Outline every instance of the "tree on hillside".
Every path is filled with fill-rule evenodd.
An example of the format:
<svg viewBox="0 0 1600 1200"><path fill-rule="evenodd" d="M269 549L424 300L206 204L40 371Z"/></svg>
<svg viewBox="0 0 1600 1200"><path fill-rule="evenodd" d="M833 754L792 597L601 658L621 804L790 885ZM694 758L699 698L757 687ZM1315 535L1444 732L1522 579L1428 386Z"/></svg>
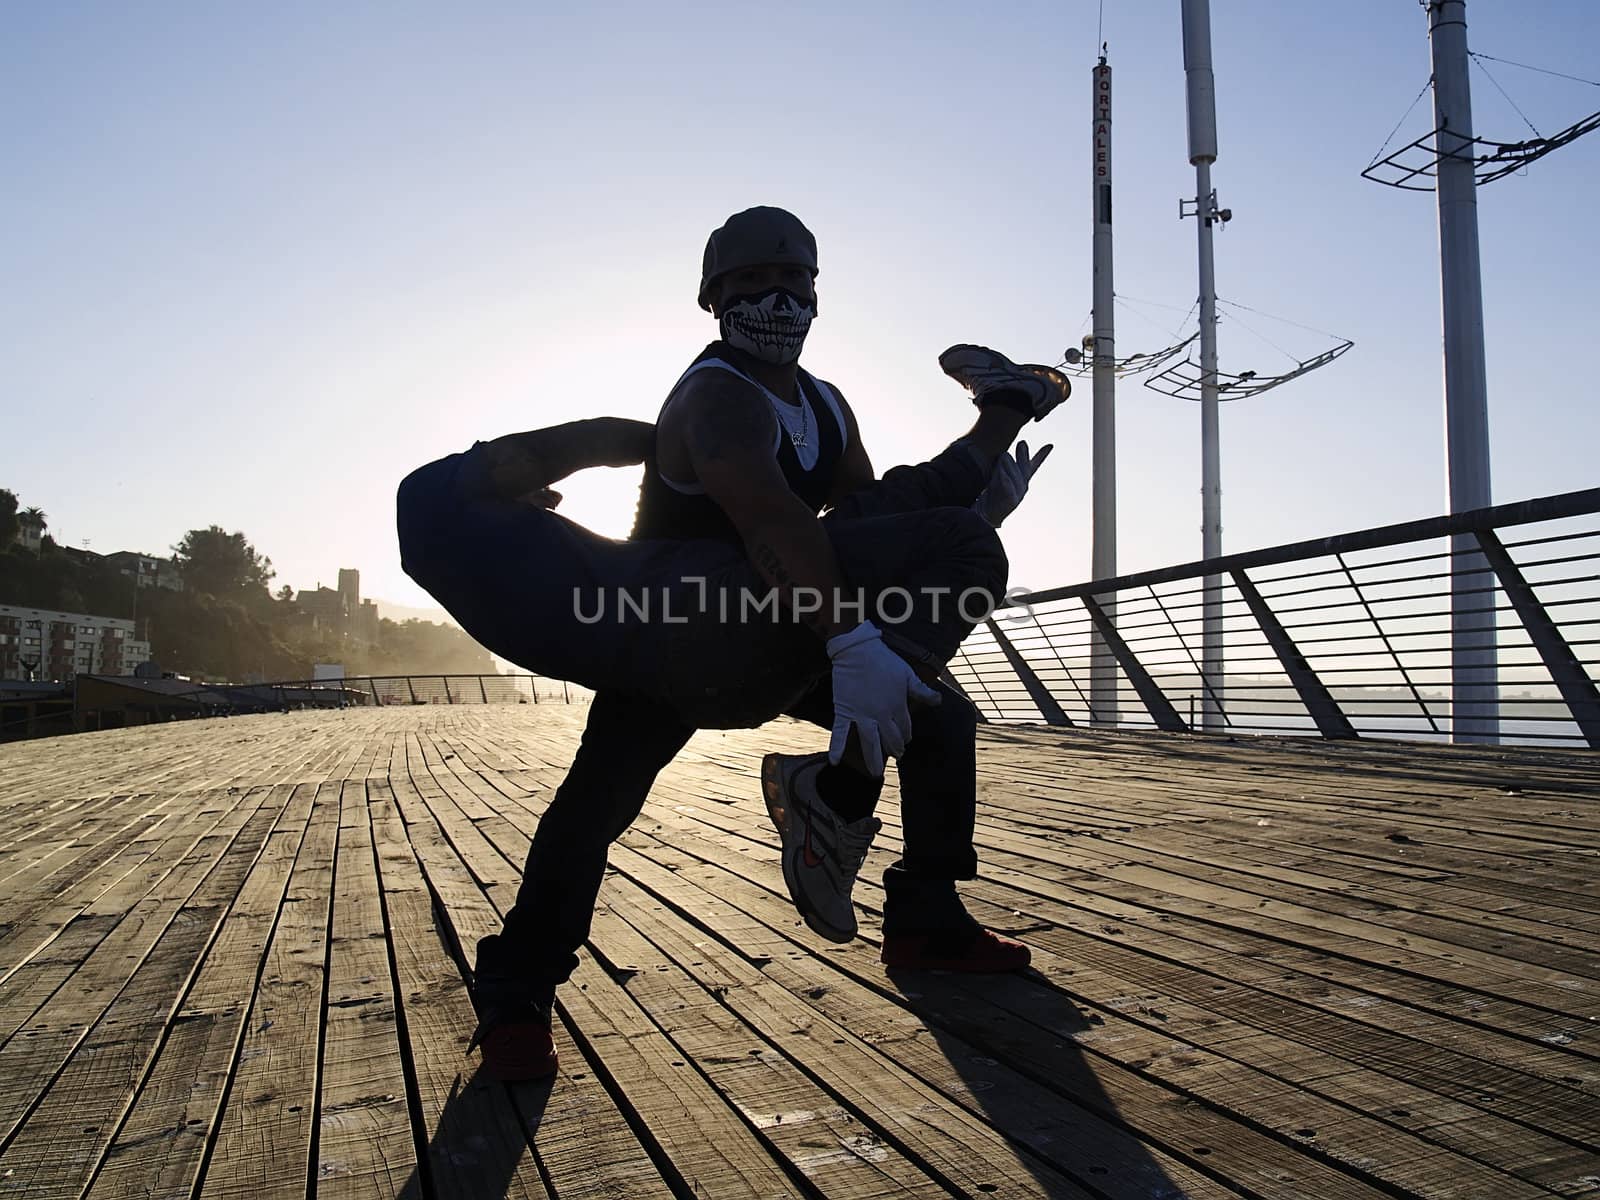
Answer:
<svg viewBox="0 0 1600 1200"><path fill-rule="evenodd" d="M220 599L212 594L147 589L141 601L140 619L152 647L152 658L165 669L216 681L243 682L265 679L297 679L310 674L299 653L286 642L281 629L239 599Z"/></svg>
<svg viewBox="0 0 1600 1200"><path fill-rule="evenodd" d="M0 553L16 539L20 531L20 525L18 519L18 499L15 493L5 489L0 489Z"/></svg>
<svg viewBox="0 0 1600 1200"><path fill-rule="evenodd" d="M241 532L228 533L218 525L189 531L178 545L173 547L185 588L196 593L224 597L234 597L242 594L264 594L274 574L270 559L260 555Z"/></svg>
<svg viewBox="0 0 1600 1200"><path fill-rule="evenodd" d="M42 509L36 506L32 506L21 511L16 518L19 525L29 539L36 547L41 543L48 525L47 516ZM51 548L55 547L52 541Z"/></svg>

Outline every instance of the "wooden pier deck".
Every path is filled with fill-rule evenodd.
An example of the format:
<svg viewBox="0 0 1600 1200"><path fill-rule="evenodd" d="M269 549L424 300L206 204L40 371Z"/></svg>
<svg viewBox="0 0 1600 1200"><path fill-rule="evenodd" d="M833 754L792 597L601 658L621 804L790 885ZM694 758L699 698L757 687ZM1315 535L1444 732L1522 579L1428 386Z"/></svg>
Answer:
<svg viewBox="0 0 1600 1200"><path fill-rule="evenodd" d="M895 795L858 890L864 936L844 948L824 944L800 925L785 894L755 775L762 751L819 747L818 732L787 721L758 732L701 733L660 781L642 818L615 849L589 948L558 1000L559 1078L511 1088L478 1080L463 1049L474 1024L461 958L513 899L529 835L575 747L585 709L551 705L351 710L201 721L0 746L0 1198L617 1197L1252 1197L1292 1200L1600 1195L1600 761L1594 755L988 728L980 733L982 879L963 887L979 917L1031 944L1037 971L1003 979L885 971L877 959L878 875L899 847Z"/></svg>

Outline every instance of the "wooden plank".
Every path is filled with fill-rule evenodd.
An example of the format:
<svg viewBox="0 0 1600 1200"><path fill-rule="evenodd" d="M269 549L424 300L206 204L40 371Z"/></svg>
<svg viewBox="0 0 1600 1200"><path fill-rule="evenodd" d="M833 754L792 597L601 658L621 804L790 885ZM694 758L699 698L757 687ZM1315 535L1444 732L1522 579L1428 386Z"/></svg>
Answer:
<svg viewBox="0 0 1600 1200"><path fill-rule="evenodd" d="M102 1013L84 1026L68 1024L71 1055L35 1108L21 1117L0 1157L0 1172L10 1171L24 1182L29 1197L79 1197L143 1077L177 1001L214 936L222 917L254 864L282 810L269 794L205 877L182 901L133 973Z"/></svg>
<svg viewBox="0 0 1600 1200"><path fill-rule="evenodd" d="M198 1195L202 1200L300 1200L308 1194L318 1083L320 1036L323 1021L335 858L340 816L340 785L327 782L316 788L310 826L288 879L284 902L271 940L220 1116Z"/></svg>
<svg viewBox="0 0 1600 1200"><path fill-rule="evenodd" d="M607 1087L626 1105L631 1124L656 1147L669 1183L679 1195L699 1195L736 1200L741 1197L800 1197L806 1192L772 1156L760 1134L731 1109L727 1101L627 994L625 989L585 954L569 985L558 994L557 1005L586 1059L606 1074Z"/></svg>
<svg viewBox="0 0 1600 1200"><path fill-rule="evenodd" d="M1380 1128L1373 1122L1366 1122L1366 1128L1349 1129L1349 1120L1331 1117L1329 1111L1322 1112L1320 1120L1310 1121L1305 1114L1316 1109L1302 1091L1294 1102L1300 1105L1299 1117L1287 1117L1295 1122L1293 1128L1303 1128L1308 1124L1315 1124L1321 1132L1325 1145L1338 1148L1341 1160L1350 1163L1379 1162L1388 1157L1390 1174L1416 1172L1426 1175L1431 1163L1438 1164L1440 1151L1414 1146L1395 1161L1397 1133L1393 1128ZM765 910L767 924L773 928L784 922L792 925L781 901L769 893L759 894L741 890L739 904L753 912ZM1263 1097L1270 1098L1274 1093L1290 1099L1282 1084L1260 1077L1252 1094L1256 1098L1257 1110L1244 1114L1254 1122L1271 1115L1260 1107ZM702 857L717 858L722 856L704 840L685 839L675 843L680 850L692 851ZM707 890L731 899L736 885L721 877L706 885ZM1135 1047L1129 1063L1146 1073L1152 1068L1144 1053ZM1124 1096L1119 1098L1116 1108L1125 1112L1139 1110ZM1497 1182L1507 1184L1500 1194L1515 1194L1515 1181L1496 1176ZM831 952L837 964L851 957L853 948ZM881 972L874 963L860 967L864 978ZM739 871L748 870L740 860L724 861L724 867ZM674 878L682 879L691 872L692 868L680 867ZM1222 1138L1214 1136L1205 1142L1215 1150ZM1219 1104L1221 1097L1204 1095L1207 1104ZM1063 1065L1057 1073L1068 1077L1072 1074L1070 1066ZM780 967L789 969L791 955L785 955ZM718 927L725 927L727 918L725 914L719 914ZM1152 1107L1159 1111L1160 1104L1148 1102L1143 1107ZM1279 1118L1295 1112L1293 1104ZM748 936L741 936L740 945L748 945ZM997 1024L1003 1029L1007 1018L1002 1017ZM767 969L769 973L781 968L776 965ZM1162 1037L1161 1041L1170 1045L1170 1038ZM1374 1152L1380 1153L1376 1161L1371 1157ZM1036 1035L1029 1044L1036 1046ZM756 894L754 901L744 898ZM768 951L777 959L777 951ZM668 885L662 884L660 888L663 892ZM1140 1114L1141 1127L1146 1127Z"/></svg>
<svg viewBox="0 0 1600 1200"><path fill-rule="evenodd" d="M557 1010L585 1058L602 1077L638 1136L649 1138L649 1148L670 1183L681 1192L697 1189L709 1196L801 1196L799 1186L772 1158L753 1129L740 1118L614 980L585 956L571 984L557 996ZM438 777L419 778L413 761L412 782L422 794L432 793L429 806L446 832L452 828L470 848L464 858L477 878L506 885L515 880L518 870L479 834L450 798Z"/></svg>
<svg viewBox="0 0 1600 1200"><path fill-rule="evenodd" d="M70 897L85 894L85 881L94 879L106 864L120 858L126 849L156 827L171 821L171 813L159 811L129 813L129 819L106 831L97 840L82 844L62 842L64 853L53 860L42 859L31 868L19 872L2 885L7 899L6 920L0 928L0 948L12 941L29 948L40 928L59 928L66 920L53 911L64 907L69 913L74 911ZM54 921L40 919L43 912L54 916Z"/></svg>
<svg viewBox="0 0 1600 1200"><path fill-rule="evenodd" d="M1512 930L1507 919L1482 912L1459 917L1404 910L1388 900L1382 890L1369 887L1355 894L1328 877L1279 867L1257 865L1186 829L1181 835L1186 847L1208 847L1215 851L1207 857L1162 845L1161 837L1127 835L1071 842L1015 831L990 828L984 841L1046 864L1070 863L1093 873L1116 877L1116 870L1141 869L1184 882L1165 889L1188 895L1225 875L1236 897L1268 898L1275 904L1292 905L1296 911L1323 914L1337 922L1354 920L1367 927L1382 927L1384 935L1364 934L1382 945L1399 936L1421 947L1453 946L1465 954L1490 955L1503 972L1518 973L1524 964L1589 978L1600 978L1600 962L1578 946L1555 942L1529 929ZM1338 928L1359 932L1355 925L1339 924Z"/></svg>
<svg viewBox="0 0 1600 1200"><path fill-rule="evenodd" d="M17 1030L0 1045L0 1073L11 1085L0 1092L0 1143L8 1140L51 1080L143 962L186 901L213 871L222 870L231 859L227 852L249 822L268 819L260 813L267 793L254 795L252 803L223 814L212 830L197 836L187 829L174 840L172 857L133 878L129 886L106 894L86 912L85 929L112 928L80 962L39 960L44 985L55 984L50 997L26 1013L27 1005L36 998L41 978L17 975L7 982L19 985L0 1009L6 1026ZM131 909L125 907L130 898L137 898Z"/></svg>
<svg viewBox="0 0 1600 1200"><path fill-rule="evenodd" d="M144 895L202 835L216 828L226 811L220 802L187 815L173 815L144 829L138 836L130 838L115 857L77 879L58 894L40 904L22 909L0 943L0 996L5 992L14 974L48 948L66 930L93 913L120 916L140 896ZM0 1040L12 1032L0 1021Z"/></svg>
<svg viewBox="0 0 1600 1200"><path fill-rule="evenodd" d="M1188 966L1211 977L1203 986L1218 996L1227 995L1235 982L1286 1002L1318 1008L1365 1028L1350 1030L1358 1041L1368 1028L1402 1033L1411 1038L1600 1094L1600 1068L1556 1049L1565 1018L1455 987L1349 960L1338 960L1320 951L1205 927L1191 927L1138 905L1097 896L1075 887L1054 885L1033 875L1021 876L1001 865L986 867L986 877L1010 888L990 898L1004 901L1005 911L1043 922L1035 928L1069 928L1092 939L1134 946L1148 956ZM1221 1002L1208 1006L1219 1015L1236 1016ZM1535 1041L1545 1029L1552 1042Z"/></svg>
<svg viewBox="0 0 1600 1200"><path fill-rule="evenodd" d="M556 1085L522 1084L512 1089L524 1129L553 1188L562 1198L663 1197L671 1194L645 1146L640 1141L602 1083L602 1076L584 1059L568 1025L558 1014L552 1024L561 1066ZM500 929L500 918L464 863L445 839L433 814L424 806L408 776L396 775L392 793L407 822L406 834L424 869L428 886L448 924L447 932L457 952L470 960L477 938Z"/></svg>
<svg viewBox="0 0 1600 1200"><path fill-rule="evenodd" d="M416 1082L423 1123L428 1132L430 1187L436 1197L549 1197L507 1089L475 1077L465 1051L477 1022L463 977L446 949L448 936L435 926L435 910L386 783L377 779L368 785L373 838L378 850L384 914L398 978L402 1038Z"/></svg>
<svg viewBox="0 0 1600 1200"><path fill-rule="evenodd" d="M611 910L596 916L596 946L606 953L614 947L630 957L626 986L718 1087L824 1195L877 1195L986 1194L1086 1197L1091 1194L1051 1162L1012 1145L1012 1138L1035 1148L1071 1122L1039 1109L1002 1133L883 1054L859 1036L857 1019L846 1025L824 1017L693 927L685 934L655 898L615 879L607 882ZM1141 1155L1122 1156L1124 1195L1148 1195L1169 1181Z"/></svg>
<svg viewBox="0 0 1600 1200"><path fill-rule="evenodd" d="M416 1188L417 1155L396 1026L395 999L387 952L365 789L361 783L346 782L342 789L318 1123L316 1190L318 1199L398 1195L408 1188Z"/></svg>
<svg viewBox="0 0 1600 1200"><path fill-rule="evenodd" d="M1466 1037L1442 1023L1422 1017L1409 1021L1392 1007L1370 1012L1377 999L1350 991L1347 996L1331 996L1334 987L1325 978L1307 977L1298 994L1275 961L1263 966L1251 956L1231 956L1226 960L1195 942L1181 943L1166 924L1148 930L1125 918L1113 926L1078 920L982 882L966 888L971 895L988 895L997 907L978 914L999 927L1023 914L1047 922L1033 928L1047 931L1052 923L1064 920L1088 940L1060 950L1074 964L1104 958L1104 953L1125 955L1129 937L1146 947L1172 943L1166 962L1151 967L1178 971L1195 982L1186 994L1193 1003L1206 1006L1215 1016L1210 1023L1252 1020L1256 1011L1266 1014L1260 1022L1264 1030L1302 1039L1301 1028L1284 1023L1296 1019L1321 1032L1320 1046L1329 1053L1338 1053L1344 1044L1361 1050L1353 1061L1370 1066L1381 1063L1398 1081L1421 1077L1437 1080L1440 1094L1479 1103L1492 1100L1491 1109L1521 1121L1530 1112L1564 1113L1582 1104L1581 1094L1570 1089L1572 1060L1546 1047L1530 1048L1527 1043L1496 1033L1495 1056L1511 1071L1438 1047L1437 1042L1469 1042L1480 1055L1490 1046L1489 1036ZM1142 975L1124 985L1135 992L1170 995L1172 986ZM1396 1037L1388 1025L1427 1025L1418 1040ZM1552 1074L1541 1080L1526 1072L1529 1059L1545 1059ZM1504 1140L1523 1143L1518 1149L1537 1150L1538 1136L1507 1134ZM1476 1135L1464 1125L1462 1135L1489 1139L1493 1119L1482 1117ZM880 889L868 879L857 890L869 906ZM1084 902L1080 891L1064 887L1055 890L1077 903ZM1285 999L1322 1009L1317 1015L1295 1005L1284 1008ZM1564 1137L1576 1132L1568 1122L1554 1127ZM1249 977L1254 987L1241 989L1233 980ZM1204 964L1208 974L1196 975L1190 968ZM701 820L728 814L711 814L696 809ZM1256 987L1273 992L1272 998L1262 997ZM677 803L674 814L692 806Z"/></svg>
<svg viewBox="0 0 1600 1200"><path fill-rule="evenodd" d="M717 1013L720 1003L728 1003L725 998L719 1003L708 1003L704 999L708 992L701 992L701 1003L693 1003L693 989L686 993L679 989L677 994L671 994L659 1003L651 1003L648 1007L658 1021L665 1019L662 1013L670 1013L670 1023L667 1028L677 1041L688 1047L685 1038L707 1037L703 1030L697 1029L696 1022L703 1021L712 1021ZM646 966L636 974L630 971L627 982L630 992L637 994L639 989L660 989L665 986L661 982L665 977L661 970L650 970L650 966ZM597 917L597 934L594 944L605 952L610 952L610 938L616 937L616 926L608 921L604 912ZM926 1112L929 1103L923 1098L914 1105L919 1117L908 1127L915 1133L922 1131L922 1126L931 1121ZM1173 1165L1178 1174L1188 1174L1195 1177L1190 1180L1190 1188L1199 1187L1193 1194L1198 1195L1207 1194L1203 1176L1198 1176L1179 1165ZM1010 1179L1011 1186L1036 1187L1040 1186L1032 1173L1024 1169L1018 1179ZM877 1088L867 1088L867 1094L887 1093L897 1097L904 1093L904 1086L877 1086ZM703 958L712 951L709 947L714 946L714 942L698 941L694 947L694 953L689 962L694 962L694 958ZM725 997L730 994L724 981L715 978L710 981L702 981L707 988ZM1064 1179L1056 1178L1056 1173L1048 1168L1042 1168L1042 1174L1050 1181L1050 1187L1068 1187ZM637 922L640 908L636 903L621 907L621 911L630 922ZM830 1066L817 1066L807 1058L804 1065L809 1074L816 1072L827 1072ZM1138 1176L1131 1170L1117 1171L1117 1177L1130 1181ZM702 1065L702 1069L717 1071L718 1067L706 1067L707 1058L702 1053L695 1057ZM502 847L511 858L515 858L521 846L511 846L507 848ZM917 1150L918 1157L928 1158L928 1148L918 1145ZM979 1162L992 1162L994 1155L978 1155ZM962 1158L958 1154L954 1161L960 1171L969 1169L960 1165ZM636 954L642 954L642 950L638 949L637 937L634 942L629 942ZM1059 1136L1059 1131L1067 1126L1067 1122L1059 1122L1056 1126L1056 1136ZM1037 1124L1039 1119L1037 1110L1029 1114ZM1049 1133L1041 1133L1037 1135L1046 1141L1051 1137ZM722 1080L712 1073L712 1080L722 1086ZM659 931L651 925L651 936L659 936ZM1139 1162L1150 1162L1146 1155L1139 1155ZM825 1050L837 1052L837 1046L829 1045ZM611 880L606 887L609 893L615 882ZM967 1180L974 1188L978 1182L988 1182ZM946 1162L946 1158L938 1158L938 1154L933 1156L940 1162ZM893 1139L893 1132L883 1135ZM955 1122L960 1123L961 1117L954 1117ZM1130 1162L1117 1164L1123 1166L1130 1166ZM602 931L608 931L608 936L602 936ZM836 1143L833 1155L839 1151ZM478 826L483 826L484 822L478 822ZM1194 1184L1196 1178L1201 1184ZM694 965L697 969L699 965L697 961ZM739 1058L734 1058L733 1062L738 1062ZM790 1042L794 1042L794 1038L789 1038ZM1006 1150L1006 1155L1010 1154L1010 1150ZM1051 1127L1046 1122L1046 1129ZM814 1135L815 1131L807 1131ZM774 1133L768 1129L768 1134ZM711 1043L716 1041L714 1036ZM767 856L771 856L770 850Z"/></svg>
<svg viewBox="0 0 1600 1200"><path fill-rule="evenodd" d="M912 1156L920 1147L897 1146L834 1089L814 1081L811 1063L828 1055L848 1058L847 1071L857 1056L839 1053L846 1038L827 1039L828 1031L806 1027L777 1042L743 1019L728 1001L731 989L749 984L726 975L704 987L650 939L656 929L638 909L655 901L612 878L607 885L608 901L597 910L593 946L605 966L730 1107L756 1128L771 1148L825 1196L924 1196L950 1190L947 1179ZM904 1094L903 1079L885 1080L881 1070L862 1085L889 1094L879 1101L886 1104ZM963 1173L970 1174L974 1161L982 1162L992 1136L987 1131L968 1145ZM917 1125L939 1124L939 1105L911 1100L906 1107L918 1107ZM939 1141L917 1130L914 1142ZM817 1054L805 1055L814 1042Z"/></svg>
<svg viewBox="0 0 1600 1200"><path fill-rule="evenodd" d="M315 788L304 784L292 789L282 784L272 802L284 806L283 816L230 907L188 991L168 1020L165 1040L120 1129L114 1134L94 1182L83 1194L85 1200L105 1200L126 1195L189 1197L229 1085L238 1048L254 1003L264 956L276 926L286 887L309 827Z"/></svg>

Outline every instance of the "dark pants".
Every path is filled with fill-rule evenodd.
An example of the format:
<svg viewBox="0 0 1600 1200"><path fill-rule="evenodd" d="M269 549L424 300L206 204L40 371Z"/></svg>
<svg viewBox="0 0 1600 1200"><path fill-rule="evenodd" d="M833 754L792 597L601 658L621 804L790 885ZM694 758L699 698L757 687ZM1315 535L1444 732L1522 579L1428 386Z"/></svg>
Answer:
<svg viewBox="0 0 1600 1200"><path fill-rule="evenodd" d="M586 940L606 867L609 847L637 818L659 771L671 761L695 732L658 703L613 691L595 695L578 754L536 829L516 901L500 934L479 944L478 973L518 975L551 986L564 982L577 964L575 950ZM964 697L940 682L941 704L915 710L912 739L898 761L905 854L885 878L891 890L885 913L885 928L936 928L962 919L951 882L975 875L975 711ZM834 719L831 692L825 679L789 714L828 728Z"/></svg>
<svg viewBox="0 0 1600 1200"><path fill-rule="evenodd" d="M398 519L403 565L482 645L532 671L581 683L597 690L579 752L535 832L517 901L501 934L480 943L478 973L559 983L569 976L590 924L610 845L636 818L656 777L698 727L754 727L784 712L831 728L833 712L828 660L814 633L789 619L724 620L730 599L767 590L741 547L714 541L618 542L599 537L549 511L484 498L481 445L415 471L400 487ZM1003 596L1007 565L998 537L969 507L985 483L982 471L966 449L954 446L926 464L895 468L822 518L844 575L897 653L931 672L950 660L980 614ZM951 881L974 875L975 715L965 699L941 684L942 704L915 711L912 740L899 762L906 856L886 877L892 906L933 921L959 912ZM622 591L632 600L603 611ZM886 923L916 919L886 911Z"/></svg>

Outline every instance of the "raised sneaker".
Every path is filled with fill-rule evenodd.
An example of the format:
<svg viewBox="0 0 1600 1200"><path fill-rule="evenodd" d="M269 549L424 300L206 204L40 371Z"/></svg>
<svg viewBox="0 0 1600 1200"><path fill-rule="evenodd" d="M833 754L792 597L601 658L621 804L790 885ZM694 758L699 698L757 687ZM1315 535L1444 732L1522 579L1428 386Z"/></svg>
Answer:
<svg viewBox="0 0 1600 1200"><path fill-rule="evenodd" d="M930 933L884 935L880 961L892 968L953 971L975 973L998 973L1022 970L1031 962L1030 952L1024 944L973 924L969 927Z"/></svg>
<svg viewBox="0 0 1600 1200"><path fill-rule="evenodd" d="M768 812L781 838L783 876L792 900L808 927L831 942L846 943L855 937L858 927L852 899L853 886L881 822L872 815L846 823L817 795L817 775L828 760L826 752L812 755L767 755L762 761L762 789Z"/></svg>
<svg viewBox="0 0 1600 1200"><path fill-rule="evenodd" d="M1013 391L1022 393L1031 405L1035 420L1041 419L1070 396L1071 386L1068 378L1053 368L1037 364L1015 364L996 351L982 346L960 344L949 348L938 357L943 371L971 393L975 404L982 404L985 396L998 391Z"/></svg>

